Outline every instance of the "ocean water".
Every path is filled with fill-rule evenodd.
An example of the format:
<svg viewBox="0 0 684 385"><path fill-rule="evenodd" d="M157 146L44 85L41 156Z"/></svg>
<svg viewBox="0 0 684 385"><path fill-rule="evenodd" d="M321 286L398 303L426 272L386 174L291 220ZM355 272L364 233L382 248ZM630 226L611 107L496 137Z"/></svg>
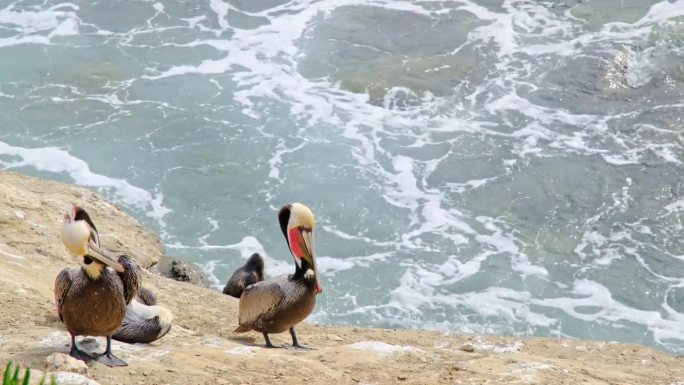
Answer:
<svg viewBox="0 0 684 385"><path fill-rule="evenodd" d="M293 264L275 217L279 206L296 200L308 204L316 212L318 262L324 291L310 320L326 324L437 329L455 333L485 333L582 338L640 343L684 355L684 1L612 0L573 1L500 0L413 1L403 0L285 0L113 1L0 0L0 167L87 186L104 194L161 235L169 253L199 264L212 274L218 289L251 252L265 254L268 276L292 272Z"/></svg>

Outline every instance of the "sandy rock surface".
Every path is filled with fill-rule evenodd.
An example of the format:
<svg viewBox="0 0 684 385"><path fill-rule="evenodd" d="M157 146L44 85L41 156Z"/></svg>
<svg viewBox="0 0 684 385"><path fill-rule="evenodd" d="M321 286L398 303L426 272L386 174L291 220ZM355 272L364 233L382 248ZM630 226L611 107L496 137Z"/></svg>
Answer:
<svg viewBox="0 0 684 385"><path fill-rule="evenodd" d="M62 371L83 374L88 374L88 367L86 363L77 359L73 358L67 354L59 353L54 353L46 358L46 363L47 365L46 370L53 372L57 372Z"/></svg>

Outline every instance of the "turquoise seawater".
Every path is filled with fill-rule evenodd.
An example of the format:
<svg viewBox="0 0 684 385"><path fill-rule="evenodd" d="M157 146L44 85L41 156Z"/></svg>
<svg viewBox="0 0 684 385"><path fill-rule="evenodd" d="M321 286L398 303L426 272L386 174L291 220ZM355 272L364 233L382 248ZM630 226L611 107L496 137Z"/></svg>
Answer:
<svg viewBox="0 0 684 385"><path fill-rule="evenodd" d="M252 251L265 254L267 275L288 274L294 267L275 217L279 206L296 200L308 204L317 215L316 245L324 291L310 320L327 324L438 329L443 331L573 337L641 343L684 354L684 1L608 0L575 1L493 0L418 1L400 0L328 0L70 1L0 0L0 167L92 187L161 234L169 254L197 263L212 274L218 289Z"/></svg>

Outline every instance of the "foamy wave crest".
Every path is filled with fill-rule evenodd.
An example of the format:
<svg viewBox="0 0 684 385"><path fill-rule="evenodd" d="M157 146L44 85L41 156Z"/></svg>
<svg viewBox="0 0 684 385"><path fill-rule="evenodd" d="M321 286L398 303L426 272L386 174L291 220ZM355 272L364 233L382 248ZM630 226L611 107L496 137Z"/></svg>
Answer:
<svg viewBox="0 0 684 385"><path fill-rule="evenodd" d="M80 20L77 15L78 6L72 3L63 3L44 10L38 11L17 10L14 3L0 10L0 25L6 26L8 30L18 32L13 36L0 38L0 47L31 43L34 44L49 44L52 37L76 35L79 31L78 27Z"/></svg>
<svg viewBox="0 0 684 385"><path fill-rule="evenodd" d="M163 195L159 193L153 194L143 189L134 186L125 180L108 177L91 171L88 163L72 155L66 151L55 147L27 148L10 145L0 140L0 165L5 168L14 168L27 167L46 172L67 174L77 184L98 188L111 193L114 200L126 205L139 209L148 216L162 223L163 217L171 211L163 205Z"/></svg>
<svg viewBox="0 0 684 385"><path fill-rule="evenodd" d="M202 245L192 246L175 243L166 245L169 249L184 250L215 251L228 250L238 251L242 259L247 259L254 253L259 253L264 259L264 268L266 276L278 276L292 273L293 269L293 264L288 264L287 262L270 257L266 252L263 246L258 239L252 236L245 236L241 241L234 244L220 245L211 245L201 240ZM218 265L225 264L225 259L213 260L201 265L204 271L209 274L211 280L217 288L222 288L227 277L222 278L217 276L215 271ZM230 264L235 266L235 263Z"/></svg>
<svg viewBox="0 0 684 385"><path fill-rule="evenodd" d="M655 340L663 345L678 349L677 341L682 341L682 331L681 326L684 321L684 315L673 310L670 306L665 306L666 312L643 310L625 305L614 299L614 295L608 288L594 281L584 279L575 281L572 290L573 297L564 297L544 299L537 299L530 302L538 305L560 309L575 318L590 322L595 322L606 325L621 325L626 328L632 325L646 326L647 333L652 333Z"/></svg>

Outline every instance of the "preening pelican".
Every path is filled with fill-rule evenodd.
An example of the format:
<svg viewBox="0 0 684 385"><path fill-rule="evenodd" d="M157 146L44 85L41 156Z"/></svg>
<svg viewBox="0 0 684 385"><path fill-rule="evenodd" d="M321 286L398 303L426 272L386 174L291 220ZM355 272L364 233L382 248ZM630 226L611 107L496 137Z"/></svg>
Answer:
<svg viewBox="0 0 684 385"><path fill-rule="evenodd" d="M70 355L78 359L88 361L94 359L109 366L126 366L125 362L113 355L111 351L111 338L129 342L148 342L158 339L170 330L172 316L168 310L160 306L148 306L141 297L155 297L151 292L141 290L141 273L140 268L131 257L123 255L116 260L100 249L98 231L87 212L75 204L65 215L61 233L63 242L70 252L82 259L82 266L77 269L63 269L57 277L55 283L55 295L58 313L71 335L72 343ZM74 337L81 335L107 337L107 346L104 353L94 357L78 348Z"/></svg>

